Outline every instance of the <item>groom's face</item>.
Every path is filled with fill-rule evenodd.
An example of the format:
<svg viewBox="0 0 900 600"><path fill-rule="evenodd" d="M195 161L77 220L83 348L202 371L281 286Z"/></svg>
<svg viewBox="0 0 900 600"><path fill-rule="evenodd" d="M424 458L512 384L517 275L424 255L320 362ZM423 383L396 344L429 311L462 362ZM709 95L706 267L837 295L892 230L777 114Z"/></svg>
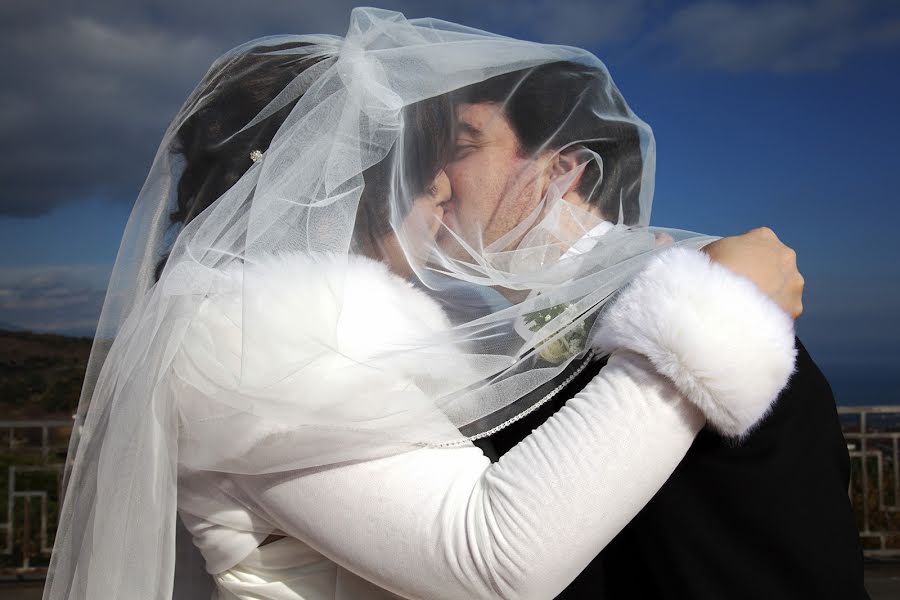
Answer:
<svg viewBox="0 0 900 600"><path fill-rule="evenodd" d="M460 104L456 109L457 133L452 160L445 170L451 185L455 211L447 218L446 225L478 251L494 242L507 233L533 211L541 199L545 185L542 162L522 154L518 137L498 104L492 103ZM467 256L461 244L451 236L444 235L439 239L446 252L459 258ZM509 240L514 244L519 240Z"/></svg>

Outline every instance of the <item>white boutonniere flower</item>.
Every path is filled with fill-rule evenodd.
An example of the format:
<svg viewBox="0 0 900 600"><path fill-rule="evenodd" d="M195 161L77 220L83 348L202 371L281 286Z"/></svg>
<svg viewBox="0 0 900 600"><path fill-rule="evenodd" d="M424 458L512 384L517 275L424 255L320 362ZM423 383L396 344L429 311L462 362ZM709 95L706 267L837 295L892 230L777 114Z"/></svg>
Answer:
<svg viewBox="0 0 900 600"><path fill-rule="evenodd" d="M525 314L522 318L529 331L536 333L549 325L556 319L561 317L569 320L570 324L565 331L547 335L548 339L552 337L551 341L542 340L536 344L540 357L553 364L560 364L584 350L589 328L587 320L583 319L577 322L571 322L577 317L575 304L569 303L563 303L541 310Z"/></svg>

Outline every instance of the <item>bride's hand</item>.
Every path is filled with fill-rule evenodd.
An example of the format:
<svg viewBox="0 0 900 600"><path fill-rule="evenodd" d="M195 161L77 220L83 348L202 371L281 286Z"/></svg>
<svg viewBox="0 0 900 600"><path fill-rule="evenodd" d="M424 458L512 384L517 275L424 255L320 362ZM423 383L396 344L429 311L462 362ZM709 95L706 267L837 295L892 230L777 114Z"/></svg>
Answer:
<svg viewBox="0 0 900 600"><path fill-rule="evenodd" d="M797 268L795 251L781 242L773 231L767 227L760 227L748 231L740 235L725 237L702 248L712 260L721 264L731 270L750 279L795 319L803 312L802 299L804 280Z"/></svg>

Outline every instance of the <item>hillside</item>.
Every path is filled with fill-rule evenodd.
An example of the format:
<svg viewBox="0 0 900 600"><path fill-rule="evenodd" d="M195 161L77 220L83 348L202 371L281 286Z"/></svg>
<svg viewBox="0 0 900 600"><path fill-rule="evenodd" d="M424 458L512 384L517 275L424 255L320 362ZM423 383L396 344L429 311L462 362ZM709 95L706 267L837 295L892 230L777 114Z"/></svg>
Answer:
<svg viewBox="0 0 900 600"><path fill-rule="evenodd" d="M0 419L70 418L76 408L92 343L92 338L33 333L25 331L0 330Z"/></svg>

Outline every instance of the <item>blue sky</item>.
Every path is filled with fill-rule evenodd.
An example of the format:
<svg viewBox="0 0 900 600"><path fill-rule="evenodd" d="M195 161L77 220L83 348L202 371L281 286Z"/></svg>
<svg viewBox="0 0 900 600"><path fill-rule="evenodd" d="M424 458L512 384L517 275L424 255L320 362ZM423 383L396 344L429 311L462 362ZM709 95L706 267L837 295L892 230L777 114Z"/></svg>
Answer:
<svg viewBox="0 0 900 600"><path fill-rule="evenodd" d="M895 231L900 224L900 4L843 0L741 2L634 0L630 1L482 2L463 0L451 3L384 2L380 6L402 10L408 17L435 16L518 37L587 47L604 60L633 110L653 127L658 143L658 169L652 224L728 236L765 224L798 252L798 264L807 282L798 334L827 375L850 368L877 370L889 379L900 371L900 251ZM90 331L102 302L104 285L129 211L164 129L184 98L217 54L250 38L275 33L344 32L352 3L337 0L325 3L264 0L231 7L207 0L181 5L170 0L126 5L88 0L65 9L48 2L10 2L0 7L0 50L8 59L0 70L7 83L0 95L0 136L6 148L0 176L0 322L41 330L81 333ZM900 378L892 382L900 399Z"/></svg>

